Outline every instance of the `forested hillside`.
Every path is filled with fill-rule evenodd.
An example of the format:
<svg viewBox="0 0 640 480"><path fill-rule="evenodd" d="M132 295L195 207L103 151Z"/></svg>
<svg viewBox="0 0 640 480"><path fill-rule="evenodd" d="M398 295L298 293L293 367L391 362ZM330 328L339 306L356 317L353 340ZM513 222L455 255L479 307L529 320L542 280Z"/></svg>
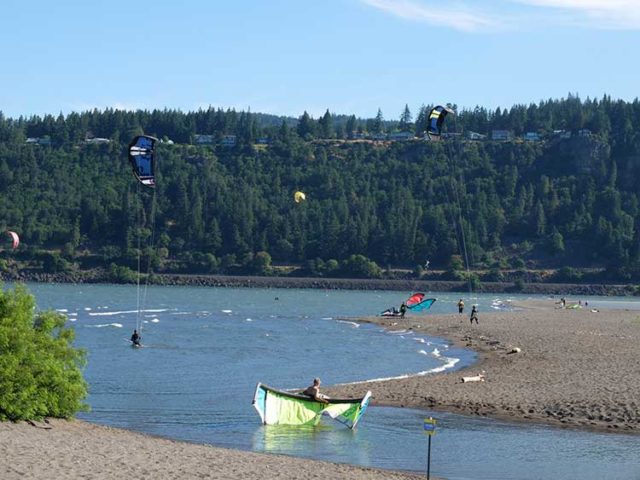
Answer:
<svg viewBox="0 0 640 480"><path fill-rule="evenodd" d="M305 113L298 119L212 109L188 113L170 110L128 112L111 110L15 119L0 117L0 227L20 233L22 246L11 253L8 238L3 244L0 267L5 270L26 267L54 271L95 266L135 267L139 249L157 272L214 273L237 271L265 273L270 263L302 265L308 274L379 276L381 267L413 268L430 260L430 267L448 269L457 254L474 269L542 268L555 267L606 268L610 279L638 278L640 270L639 196L640 160L640 102L570 98L493 111L481 108L461 111L446 120L447 137L437 142L423 139L428 106L420 108L415 119L407 106L396 121L385 120L381 111L373 120L327 114L316 120ZM127 159L127 144L134 135L144 133L159 137L156 190L137 186ZM397 142L382 134L405 131L417 137ZM292 198L297 189L306 193L307 200L297 205ZM507 137L495 140L494 130L508 131Z"/></svg>

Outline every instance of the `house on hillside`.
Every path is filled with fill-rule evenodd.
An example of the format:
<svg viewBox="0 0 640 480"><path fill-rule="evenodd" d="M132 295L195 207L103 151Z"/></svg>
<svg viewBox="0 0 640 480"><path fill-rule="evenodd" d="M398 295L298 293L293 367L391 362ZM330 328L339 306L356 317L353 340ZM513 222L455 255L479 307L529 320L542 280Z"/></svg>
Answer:
<svg viewBox="0 0 640 480"><path fill-rule="evenodd" d="M511 141L513 138L513 132L509 130L492 130L491 135L491 139L494 141Z"/></svg>
<svg viewBox="0 0 640 480"><path fill-rule="evenodd" d="M221 145L225 147L234 147L236 144L236 135L223 135L222 140L221 138L220 145Z"/></svg>
<svg viewBox="0 0 640 480"><path fill-rule="evenodd" d="M111 141L110 139L98 137L95 137L91 138L86 138L83 143L89 145L109 144Z"/></svg>
<svg viewBox="0 0 640 480"><path fill-rule="evenodd" d="M552 132L552 136L556 138L563 139L567 139L571 138L572 134L571 131L561 130L555 130Z"/></svg>
<svg viewBox="0 0 640 480"><path fill-rule="evenodd" d="M465 137L469 140L476 141L483 140L487 137L486 135L471 131L467 131L466 133L465 131Z"/></svg>
<svg viewBox="0 0 640 480"><path fill-rule="evenodd" d="M526 132L522 137L524 141L536 142L541 140L541 139L540 135L536 132Z"/></svg>
<svg viewBox="0 0 640 480"><path fill-rule="evenodd" d="M48 137L30 137L26 139L25 144L31 145L46 146L50 146L51 144L51 139Z"/></svg>
<svg viewBox="0 0 640 480"><path fill-rule="evenodd" d="M195 134L193 138L193 143L197 145L210 145L214 144L215 140L214 135L204 134Z"/></svg>
<svg viewBox="0 0 640 480"><path fill-rule="evenodd" d="M404 131L406 132L396 132L388 134L387 139L393 141L407 141L413 139L415 135L411 132L408 132Z"/></svg>
<svg viewBox="0 0 640 480"><path fill-rule="evenodd" d="M441 134L441 137L444 139L457 139L462 137L462 134L457 132L445 132Z"/></svg>

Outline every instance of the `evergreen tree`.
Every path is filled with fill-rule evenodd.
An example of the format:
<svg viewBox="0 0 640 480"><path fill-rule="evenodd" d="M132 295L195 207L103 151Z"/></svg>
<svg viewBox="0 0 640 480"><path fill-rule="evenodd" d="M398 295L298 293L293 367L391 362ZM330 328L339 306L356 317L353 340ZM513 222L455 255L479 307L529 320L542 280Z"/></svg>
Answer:
<svg viewBox="0 0 640 480"><path fill-rule="evenodd" d="M300 117L297 128L297 133L301 138L308 139L312 138L315 134L315 123L306 111L304 111L303 115Z"/></svg>
<svg viewBox="0 0 640 480"><path fill-rule="evenodd" d="M375 118L372 125L372 132L376 134L381 134L384 130L384 120L382 112L380 108L378 110Z"/></svg>
<svg viewBox="0 0 640 480"><path fill-rule="evenodd" d="M407 103L400 117L399 127L400 131L408 131L411 126L412 116Z"/></svg>
<svg viewBox="0 0 640 480"><path fill-rule="evenodd" d="M327 109L324 115L320 118L318 122L320 130L320 136L323 138L332 138L334 135L333 120L331 115L328 109Z"/></svg>

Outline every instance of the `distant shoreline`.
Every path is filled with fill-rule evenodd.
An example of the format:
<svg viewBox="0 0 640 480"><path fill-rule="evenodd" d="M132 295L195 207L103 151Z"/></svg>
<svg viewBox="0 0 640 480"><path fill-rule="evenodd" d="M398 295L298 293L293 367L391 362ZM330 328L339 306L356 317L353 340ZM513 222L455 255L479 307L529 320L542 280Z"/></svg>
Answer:
<svg viewBox="0 0 640 480"><path fill-rule="evenodd" d="M215 275L193 274L153 274L152 285L198 286L228 288L305 288L335 290L379 290L448 292L469 293L468 283L459 281L401 279L368 279L344 278L263 276ZM633 296L637 290L636 285L630 284L525 283L517 285L513 282L482 282L481 287L474 293L508 293L562 295ZM0 281L11 282L59 283L83 284L100 283L109 284L128 283L114 281L105 270L90 270L70 273L54 273L22 272L12 275L0 273Z"/></svg>

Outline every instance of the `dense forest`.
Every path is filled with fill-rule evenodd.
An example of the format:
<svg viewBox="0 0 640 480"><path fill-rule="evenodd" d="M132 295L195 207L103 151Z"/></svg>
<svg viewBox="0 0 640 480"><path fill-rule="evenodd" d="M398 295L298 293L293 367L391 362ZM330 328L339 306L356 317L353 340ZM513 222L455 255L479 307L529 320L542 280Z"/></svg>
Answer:
<svg viewBox="0 0 640 480"><path fill-rule="evenodd" d="M489 271L498 280L504 270L559 268L573 281L589 268L612 280L640 279L640 101L586 100L570 95L564 99L502 109L462 109L447 118L443 139L433 142L423 137L430 106L422 106L414 117L406 105L395 120L385 119L381 111L372 119L327 113L316 120L305 112L298 119L212 108L186 113L174 110L135 111L99 110L57 116L6 118L0 114L0 229L19 232L22 243L18 250L10 251L10 238L4 238L0 255L0 269L37 268L50 272L98 266L134 270L140 254L155 272L200 273L269 273L272 265L299 265L298 274L380 276L386 268L413 268L419 276L427 259L432 269ZM129 140L142 132L161 139L157 151L157 188L149 189L137 184L126 157ZM292 195L300 189L308 200L295 204Z"/></svg>

